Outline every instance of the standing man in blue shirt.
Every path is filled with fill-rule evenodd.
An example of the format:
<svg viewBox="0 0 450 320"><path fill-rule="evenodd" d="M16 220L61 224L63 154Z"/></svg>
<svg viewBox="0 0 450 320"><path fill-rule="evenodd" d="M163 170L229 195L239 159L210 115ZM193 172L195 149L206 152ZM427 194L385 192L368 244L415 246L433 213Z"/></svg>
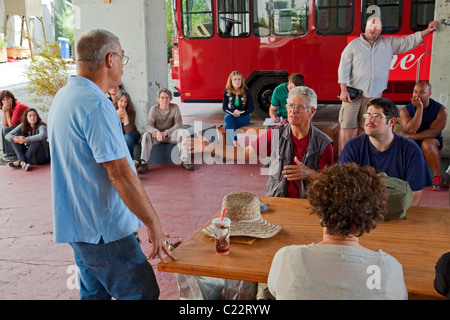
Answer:
<svg viewBox="0 0 450 320"><path fill-rule="evenodd" d="M153 270L133 233L142 223L146 226L152 249L150 258L158 257L163 260L164 253L173 258L164 243L164 235L157 215L137 176L123 136L119 118L111 102L105 95L110 89L120 85L123 67L129 59L124 54L118 38L108 31L98 29L89 31L82 35L77 44L78 76L69 78L68 84L58 92L54 99L48 118L50 148L52 157L51 168L55 242L60 243L69 243L74 251L75 260L80 271L80 299L159 299L159 290Z"/></svg>
<svg viewBox="0 0 450 320"><path fill-rule="evenodd" d="M430 98L432 93L430 83L426 81L420 81L414 87L413 92L413 96L410 103L403 107L400 113L400 117L403 128L406 132L399 132L399 134L408 138L415 140L420 147L426 160L430 166L433 172L433 185L432 190L437 191L445 190L443 183L443 178L440 172L441 166L441 155L440 151L443 146L442 130L445 128L447 120L447 112L445 107L438 102Z"/></svg>
<svg viewBox="0 0 450 320"><path fill-rule="evenodd" d="M362 167L367 166L374 167L377 172L385 172L388 176L398 178L408 182L413 193L413 206L419 205L422 196L423 188L431 185L431 178L428 172L425 160L419 147L415 142L399 135L393 132L393 128L397 120L399 113L397 106L391 101L385 98L378 98L370 101L367 111L364 115L365 123L365 134L356 137L350 140L344 147L339 159L339 163L344 163L353 162Z"/></svg>

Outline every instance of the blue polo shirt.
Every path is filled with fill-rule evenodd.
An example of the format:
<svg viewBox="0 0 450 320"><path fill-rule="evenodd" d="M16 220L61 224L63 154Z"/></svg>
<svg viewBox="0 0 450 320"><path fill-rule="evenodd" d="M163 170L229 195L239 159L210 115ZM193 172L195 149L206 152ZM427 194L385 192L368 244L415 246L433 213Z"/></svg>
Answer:
<svg viewBox="0 0 450 320"><path fill-rule="evenodd" d="M143 224L128 208L122 200L110 180L102 163L126 157L131 167L135 171L122 131L120 120L111 102L94 82L82 77L71 77L65 87L59 90L54 99L48 118L48 133L52 160L51 165L52 190L54 222L54 238L56 243L77 242L98 243L102 239L106 243L126 237Z"/></svg>

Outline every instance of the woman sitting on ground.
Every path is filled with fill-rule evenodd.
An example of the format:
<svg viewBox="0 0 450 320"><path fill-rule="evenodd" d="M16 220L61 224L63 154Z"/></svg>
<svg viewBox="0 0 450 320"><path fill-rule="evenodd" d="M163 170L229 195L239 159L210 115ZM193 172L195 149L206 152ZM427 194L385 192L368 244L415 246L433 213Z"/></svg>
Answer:
<svg viewBox="0 0 450 320"><path fill-rule="evenodd" d="M136 113L135 111L129 95L126 91L120 90L115 94L114 103L113 103L121 122L124 136L126 142L130 153L131 158L134 159L134 145L139 142L141 136L135 124Z"/></svg>
<svg viewBox="0 0 450 320"><path fill-rule="evenodd" d="M235 131L238 128L248 125L250 122L250 115L254 110L254 101L250 90L246 86L244 76L238 71L234 71L229 75L223 97L223 104L222 108L225 113L224 120L225 124L226 140L228 145L237 145L237 137Z"/></svg>
<svg viewBox="0 0 450 320"><path fill-rule="evenodd" d="M402 266L395 258L380 250L372 251L359 244L359 238L376 227L377 223L383 220L386 213L387 194L384 184L373 168L369 167L362 168L353 163L328 167L318 173L317 179L310 183L307 193L307 197L314 213L317 215L323 228L323 240L317 244L285 246L275 254L269 274L268 281L269 291L279 300L297 299L407 299L408 295L405 285Z"/></svg>
<svg viewBox="0 0 450 320"><path fill-rule="evenodd" d="M2 140L3 152L6 156L1 159L5 162L9 162L17 160L16 156L12 147L11 143L5 139L6 135L18 125L21 121L23 114L27 108L29 107L19 102L11 92L7 90L0 91L0 108L2 111L2 120L3 124L2 133Z"/></svg>
<svg viewBox="0 0 450 320"><path fill-rule="evenodd" d="M15 153L18 159L17 161L8 163L9 166L13 168L21 168L26 171L28 171L31 163L37 165L46 163L50 160L47 136L47 125L43 122L35 109L29 108L24 113L20 124L6 135L5 139L11 142Z"/></svg>

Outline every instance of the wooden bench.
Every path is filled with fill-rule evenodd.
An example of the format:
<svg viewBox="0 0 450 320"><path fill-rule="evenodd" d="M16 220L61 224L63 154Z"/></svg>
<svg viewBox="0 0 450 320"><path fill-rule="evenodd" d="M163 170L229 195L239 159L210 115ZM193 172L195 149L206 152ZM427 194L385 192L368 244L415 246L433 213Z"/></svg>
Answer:
<svg viewBox="0 0 450 320"><path fill-rule="evenodd" d="M340 127L339 123L317 121L316 123L313 119L312 123L314 126L323 132L332 139L333 143L333 151L334 161L337 162L339 155L339 135ZM258 135L264 133L269 128L264 126L262 121L255 121L246 126L242 127L236 130L241 130L245 133L250 130ZM218 126L218 130L221 134L222 138L222 141L226 142L225 127L225 125Z"/></svg>

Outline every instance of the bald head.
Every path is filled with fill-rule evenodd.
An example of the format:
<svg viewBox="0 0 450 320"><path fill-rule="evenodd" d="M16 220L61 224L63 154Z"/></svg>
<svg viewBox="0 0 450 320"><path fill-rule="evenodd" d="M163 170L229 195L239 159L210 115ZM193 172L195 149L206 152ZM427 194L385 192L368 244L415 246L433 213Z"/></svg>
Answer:
<svg viewBox="0 0 450 320"><path fill-rule="evenodd" d="M382 22L380 18L376 17L372 18L371 18L367 21L364 35L367 41L371 42L375 42L379 37L382 31Z"/></svg>
<svg viewBox="0 0 450 320"><path fill-rule="evenodd" d="M108 31L101 29L93 29L83 34L78 41L76 49L77 55L77 61L80 66L88 69L91 71L96 71L102 66L108 53L113 52L118 52L120 48L118 37Z"/></svg>

